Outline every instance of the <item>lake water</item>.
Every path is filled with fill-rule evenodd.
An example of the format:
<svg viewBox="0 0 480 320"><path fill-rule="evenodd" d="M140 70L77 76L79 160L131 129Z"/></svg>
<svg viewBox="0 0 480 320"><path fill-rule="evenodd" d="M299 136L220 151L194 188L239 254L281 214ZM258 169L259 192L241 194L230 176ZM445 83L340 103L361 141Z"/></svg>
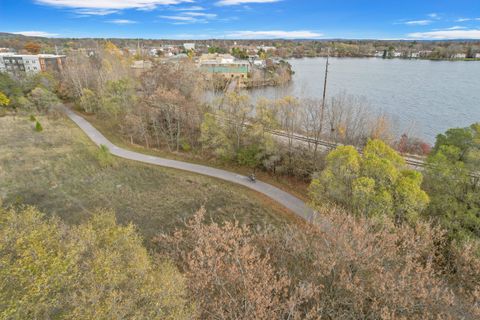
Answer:
<svg viewBox="0 0 480 320"><path fill-rule="evenodd" d="M373 108L383 111L393 119L395 131L399 133L407 132L431 143L435 141L436 135L451 127L465 127L480 120L480 62L457 62L395 59L387 60L376 58L330 58L327 95L331 96L342 93L365 97ZM251 94L255 97L264 96L271 99L279 98L286 95L291 95L301 98L322 98L326 58L307 58L289 60L295 72L292 83L285 87L265 88L252 90Z"/></svg>

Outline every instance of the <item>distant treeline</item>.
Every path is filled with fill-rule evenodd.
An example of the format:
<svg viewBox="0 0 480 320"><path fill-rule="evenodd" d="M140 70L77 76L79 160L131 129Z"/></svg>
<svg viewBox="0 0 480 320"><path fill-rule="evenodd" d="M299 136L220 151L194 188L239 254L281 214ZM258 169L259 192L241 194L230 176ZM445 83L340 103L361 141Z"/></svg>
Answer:
<svg viewBox="0 0 480 320"><path fill-rule="evenodd" d="M80 39L68 38L53 38L31 37L16 34L0 33L0 48L9 48L18 51L25 50L28 44L33 42L39 44L41 53L67 53L71 50L83 48L95 49L103 47L107 42L111 42L120 48L148 48L159 47L163 45L182 45L186 42L195 42L199 52L209 52L208 48L215 48L223 52L230 52L233 47L254 51L257 47L262 46L276 49L267 51L269 57L288 58L317 57L329 55L341 57L367 57L373 55L391 57L439 59L452 59L464 54L466 59L474 59L480 52L480 41L457 40L453 41L399 41L377 40L281 40L277 39L263 40L178 40L156 39L104 39L84 38Z"/></svg>

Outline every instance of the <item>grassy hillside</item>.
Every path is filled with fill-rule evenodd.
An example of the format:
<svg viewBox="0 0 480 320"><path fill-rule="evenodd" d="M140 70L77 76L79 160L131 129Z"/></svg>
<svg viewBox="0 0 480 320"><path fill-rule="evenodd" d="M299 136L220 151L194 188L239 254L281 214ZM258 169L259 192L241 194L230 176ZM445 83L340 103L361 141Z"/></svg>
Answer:
<svg viewBox="0 0 480 320"><path fill-rule="evenodd" d="M115 158L113 166L103 167L98 158L99 151L77 127L67 119L54 120L45 118L40 118L44 131L39 133L34 130L34 124L24 117L2 117L0 123L0 195L5 205L32 204L45 212L54 213L68 223L75 224L82 222L93 212L99 208L113 209L121 223L133 222L147 240L162 231L168 231L181 224L202 205L206 207L211 218L216 221L229 220L235 218L247 224L256 225L272 224L277 225L286 223L296 218L278 205L258 194L241 187L210 178L184 172L156 167Z"/></svg>

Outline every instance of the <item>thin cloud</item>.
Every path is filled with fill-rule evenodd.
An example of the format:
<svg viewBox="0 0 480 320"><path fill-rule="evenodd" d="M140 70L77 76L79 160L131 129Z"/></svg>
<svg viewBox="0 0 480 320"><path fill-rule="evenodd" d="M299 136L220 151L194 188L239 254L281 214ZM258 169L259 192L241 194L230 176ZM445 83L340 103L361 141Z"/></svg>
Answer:
<svg viewBox="0 0 480 320"><path fill-rule="evenodd" d="M451 40L462 39L475 40L480 39L480 29L460 30L446 30L441 30L426 32L420 32L412 33L408 34L408 38L414 39L425 40Z"/></svg>
<svg viewBox="0 0 480 320"><path fill-rule="evenodd" d="M216 3L216 4L220 6L225 6L242 5L246 4L263 3L270 3L279 2L283 0L221 0Z"/></svg>
<svg viewBox="0 0 480 320"><path fill-rule="evenodd" d="M476 21L480 21L480 18L460 18L455 21L457 22L463 22Z"/></svg>
<svg viewBox="0 0 480 320"><path fill-rule="evenodd" d="M187 16L170 16L165 15L161 16L158 16L161 18L171 20L181 21L185 21L192 22L196 20L198 20L193 17Z"/></svg>
<svg viewBox="0 0 480 320"><path fill-rule="evenodd" d="M244 39L310 39L319 38L323 36L323 34L305 30L295 31L287 31L274 30L270 31L239 31L233 32L227 35L227 36L231 38Z"/></svg>
<svg viewBox="0 0 480 320"><path fill-rule="evenodd" d="M135 21L124 19L116 19L108 21L110 23L122 25L133 24L138 23Z"/></svg>
<svg viewBox="0 0 480 320"><path fill-rule="evenodd" d="M67 8L74 9L77 13L85 15L105 15L118 12L120 10L127 9L148 10L152 10L159 6L176 5L184 3L192 3L194 0L129 0L125 1L115 0L35 0L36 3L60 8Z"/></svg>
<svg viewBox="0 0 480 320"><path fill-rule="evenodd" d="M173 10L180 11L202 11L207 10L203 7L199 6L192 6L190 7L176 8Z"/></svg>
<svg viewBox="0 0 480 320"><path fill-rule="evenodd" d="M103 16L112 14L120 12L118 10L106 9L76 9L75 12L76 13L80 15L94 15Z"/></svg>
<svg viewBox="0 0 480 320"><path fill-rule="evenodd" d="M37 37L58 37L59 35L60 34L46 32L42 31L20 31L18 32L11 32L14 34L18 34L26 36Z"/></svg>
<svg viewBox="0 0 480 320"><path fill-rule="evenodd" d="M466 27L460 26L454 26L446 29L449 30L459 30L466 29Z"/></svg>
<svg viewBox="0 0 480 320"><path fill-rule="evenodd" d="M213 19L217 17L217 14L210 13L196 12L186 12L182 14L193 17L202 17L208 19Z"/></svg>
<svg viewBox="0 0 480 320"><path fill-rule="evenodd" d="M423 26L431 24L433 22L430 20L415 20L411 21L406 21L405 24L408 25Z"/></svg>
<svg viewBox="0 0 480 320"><path fill-rule="evenodd" d="M217 14L204 12L194 11L183 11L176 15L166 15L158 16L161 18L175 21L174 25L175 24L183 24L204 23L208 23L209 21L217 18Z"/></svg>

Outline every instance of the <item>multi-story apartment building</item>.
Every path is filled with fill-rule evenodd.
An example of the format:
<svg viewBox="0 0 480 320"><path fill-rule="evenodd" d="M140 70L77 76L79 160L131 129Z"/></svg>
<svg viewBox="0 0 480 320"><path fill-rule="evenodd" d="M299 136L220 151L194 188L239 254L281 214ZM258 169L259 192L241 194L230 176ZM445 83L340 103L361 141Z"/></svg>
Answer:
<svg viewBox="0 0 480 320"><path fill-rule="evenodd" d="M65 64L65 56L55 55L50 54L28 55L9 53L0 53L0 72L6 72L14 74L20 74L25 73L32 74L42 72L61 72Z"/></svg>

